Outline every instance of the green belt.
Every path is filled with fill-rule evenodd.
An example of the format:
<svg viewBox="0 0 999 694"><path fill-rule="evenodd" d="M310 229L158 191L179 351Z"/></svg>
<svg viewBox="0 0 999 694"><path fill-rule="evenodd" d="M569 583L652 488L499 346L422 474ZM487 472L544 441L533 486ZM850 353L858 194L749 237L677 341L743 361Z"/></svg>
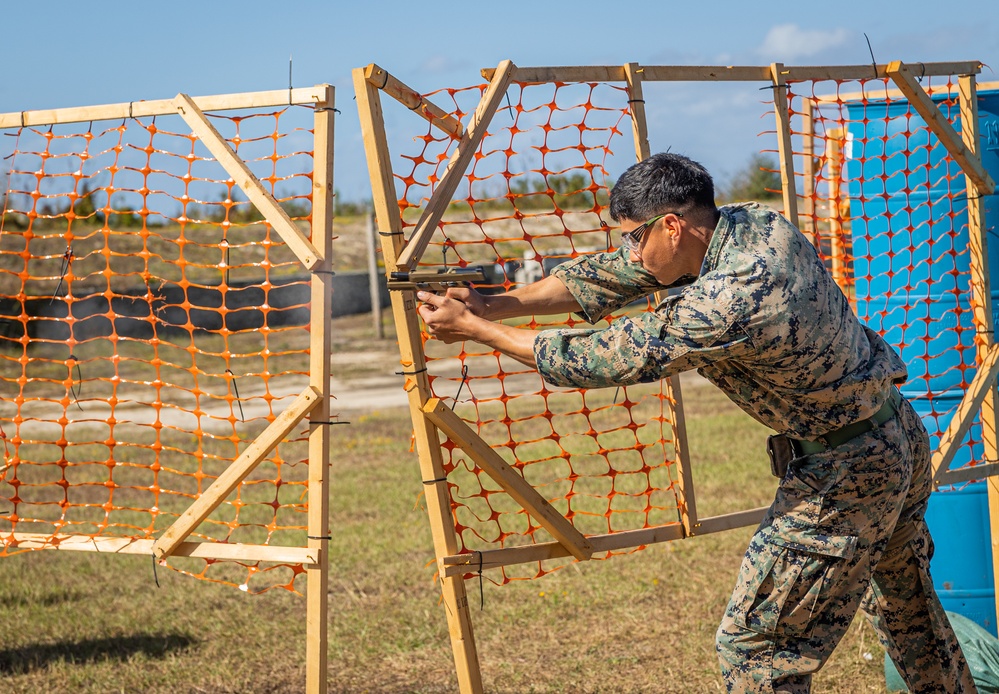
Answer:
<svg viewBox="0 0 999 694"><path fill-rule="evenodd" d="M806 440L792 439L793 444L799 449L802 455L810 455L837 447L860 435L878 428L882 424L891 419L900 409L902 397L898 389L893 387L890 396L879 410L871 417L851 424L837 430L832 431L814 440Z"/></svg>

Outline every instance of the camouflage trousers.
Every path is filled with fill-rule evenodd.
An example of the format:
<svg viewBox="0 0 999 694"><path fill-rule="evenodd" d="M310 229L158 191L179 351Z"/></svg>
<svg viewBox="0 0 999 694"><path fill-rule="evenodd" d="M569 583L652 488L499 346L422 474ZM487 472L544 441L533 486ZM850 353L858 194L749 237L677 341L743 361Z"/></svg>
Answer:
<svg viewBox="0 0 999 694"><path fill-rule="evenodd" d="M928 568L933 546L923 518L930 492L929 445L925 428L909 404L904 401L900 413L877 429L831 450L793 460L768 513L753 537L742 564L737 584L716 637L716 644L728 692L809 692L812 674L822 668L859 609L863 609L912 692L976 692L972 676L933 587Z"/></svg>

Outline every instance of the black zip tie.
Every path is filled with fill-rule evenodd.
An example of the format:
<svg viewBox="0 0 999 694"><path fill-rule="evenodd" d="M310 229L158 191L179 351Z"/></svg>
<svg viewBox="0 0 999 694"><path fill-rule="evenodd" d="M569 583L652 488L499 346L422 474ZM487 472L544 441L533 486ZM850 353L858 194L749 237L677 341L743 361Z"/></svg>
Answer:
<svg viewBox="0 0 999 694"><path fill-rule="evenodd" d="M158 580L157 571L157 559L155 554L151 554L153 570L154 581L157 588L161 588Z"/></svg>
<svg viewBox="0 0 999 694"><path fill-rule="evenodd" d="M321 421L310 421L310 426L315 425L348 425L352 422L346 421L335 420Z"/></svg>
<svg viewBox="0 0 999 694"><path fill-rule="evenodd" d="M783 88L787 89L789 85L785 83L783 84L774 84L761 87L758 89L761 91L769 89L778 89Z"/></svg>
<svg viewBox="0 0 999 694"><path fill-rule="evenodd" d="M426 367L415 371L410 372L402 371L398 371L394 373L397 375L416 375L427 371Z"/></svg>
<svg viewBox="0 0 999 694"><path fill-rule="evenodd" d="M478 571L480 594L480 611L483 611L484 607L483 577L483 556L481 550L476 552L479 556L479 566Z"/></svg>
<svg viewBox="0 0 999 694"><path fill-rule="evenodd" d="M68 271L73 255L72 247L70 243L67 244L67 249L63 255L63 259L59 282L54 293L50 299L49 304L51 305L61 290L65 276Z"/></svg>
<svg viewBox="0 0 999 694"><path fill-rule="evenodd" d="M917 80L921 83L923 79L925 76L925 64L921 62L919 64L921 67L921 73Z"/></svg>
<svg viewBox="0 0 999 694"><path fill-rule="evenodd" d="M293 57L290 53L289 58L289 65L288 98L288 106L292 105L292 87L293 83L292 76L292 71Z"/></svg>
<svg viewBox="0 0 999 694"><path fill-rule="evenodd" d="M79 360L76 356L71 353L66 361L72 360L76 368L79 386L75 388L71 377L70 392L74 399L75 403L80 410L83 409L79 401L79 396L82 392L82 373L80 369ZM72 377L72 366L70 369L70 374Z"/></svg>
<svg viewBox="0 0 999 694"><path fill-rule="evenodd" d="M626 102L629 103L644 103L647 101L644 99L630 99Z"/></svg>
<svg viewBox="0 0 999 694"><path fill-rule="evenodd" d="M468 373L468 368L467 364L463 364L461 369L462 379L457 392L452 403L451 407L452 411L453 411L462 390L466 382Z"/></svg>
<svg viewBox="0 0 999 694"><path fill-rule="evenodd" d="M393 236L400 236L404 235L404 231L386 232L382 232L377 232L379 236L384 236L388 237Z"/></svg>
<svg viewBox="0 0 999 694"><path fill-rule="evenodd" d="M226 369L226 373L230 375L232 378L230 382L232 389L235 393L236 400L239 407L240 413L240 420L245 423L245 418L238 390L236 383L236 377L230 369Z"/></svg>
<svg viewBox="0 0 999 694"><path fill-rule="evenodd" d="M449 269L448 268L447 261L447 256L448 246L446 243L442 245L442 264L445 270Z"/></svg>
<svg viewBox="0 0 999 694"><path fill-rule="evenodd" d="M307 535L307 539L316 540L332 540L332 535L324 536L315 536Z"/></svg>
<svg viewBox="0 0 999 694"><path fill-rule="evenodd" d="M426 485L434 484L440 482L446 482L448 477L444 476L444 477L437 478L432 480L423 480L422 483Z"/></svg>
<svg viewBox="0 0 999 694"><path fill-rule="evenodd" d="M225 285L228 287L230 283L230 246L225 236L222 241L225 245L225 260L226 264L225 279Z"/></svg>
<svg viewBox="0 0 999 694"><path fill-rule="evenodd" d="M622 387L618 386L615 391L615 393L612 404L617 404L617 399L620 392L621 388Z"/></svg>
<svg viewBox="0 0 999 694"><path fill-rule="evenodd" d="M874 70L874 79L878 79L878 72L876 60L873 51L870 40L865 31L864 36L867 43L872 61L872 66Z"/></svg>
<svg viewBox="0 0 999 694"><path fill-rule="evenodd" d="M509 92L506 92L505 95L507 103L507 107L511 117L512 122L516 122L513 112L513 110L509 94Z"/></svg>
<svg viewBox="0 0 999 694"><path fill-rule="evenodd" d="M331 276L335 276L335 271L329 270L312 270L313 274L327 274Z"/></svg>

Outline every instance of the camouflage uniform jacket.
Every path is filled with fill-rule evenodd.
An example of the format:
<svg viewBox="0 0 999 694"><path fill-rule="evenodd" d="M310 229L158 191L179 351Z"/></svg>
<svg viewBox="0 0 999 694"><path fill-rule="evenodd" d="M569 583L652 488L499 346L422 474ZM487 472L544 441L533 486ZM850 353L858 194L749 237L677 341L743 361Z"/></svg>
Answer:
<svg viewBox="0 0 999 694"><path fill-rule="evenodd" d="M905 382L906 365L881 337L861 324L807 239L784 216L756 203L723 206L698 277L675 295L666 297L653 312L617 318L605 328L540 331L534 342L535 359L543 379L558 386L601 387L654 381L695 368L752 416L777 431L802 439L812 439L874 414L887 398L892 382ZM580 304L583 315L591 324L635 300L664 289L650 274L621 251L580 257L553 270Z"/></svg>

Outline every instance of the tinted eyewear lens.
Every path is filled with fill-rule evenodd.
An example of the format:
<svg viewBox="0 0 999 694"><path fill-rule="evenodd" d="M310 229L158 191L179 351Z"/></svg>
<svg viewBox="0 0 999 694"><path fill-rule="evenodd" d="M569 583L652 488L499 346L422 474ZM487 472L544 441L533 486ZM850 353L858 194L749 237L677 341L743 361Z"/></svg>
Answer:
<svg viewBox="0 0 999 694"><path fill-rule="evenodd" d="M652 225L660 219L664 217L667 213L663 213L652 218L630 231L622 235L622 244L626 250L633 252L637 252L642 238L646 230Z"/></svg>

